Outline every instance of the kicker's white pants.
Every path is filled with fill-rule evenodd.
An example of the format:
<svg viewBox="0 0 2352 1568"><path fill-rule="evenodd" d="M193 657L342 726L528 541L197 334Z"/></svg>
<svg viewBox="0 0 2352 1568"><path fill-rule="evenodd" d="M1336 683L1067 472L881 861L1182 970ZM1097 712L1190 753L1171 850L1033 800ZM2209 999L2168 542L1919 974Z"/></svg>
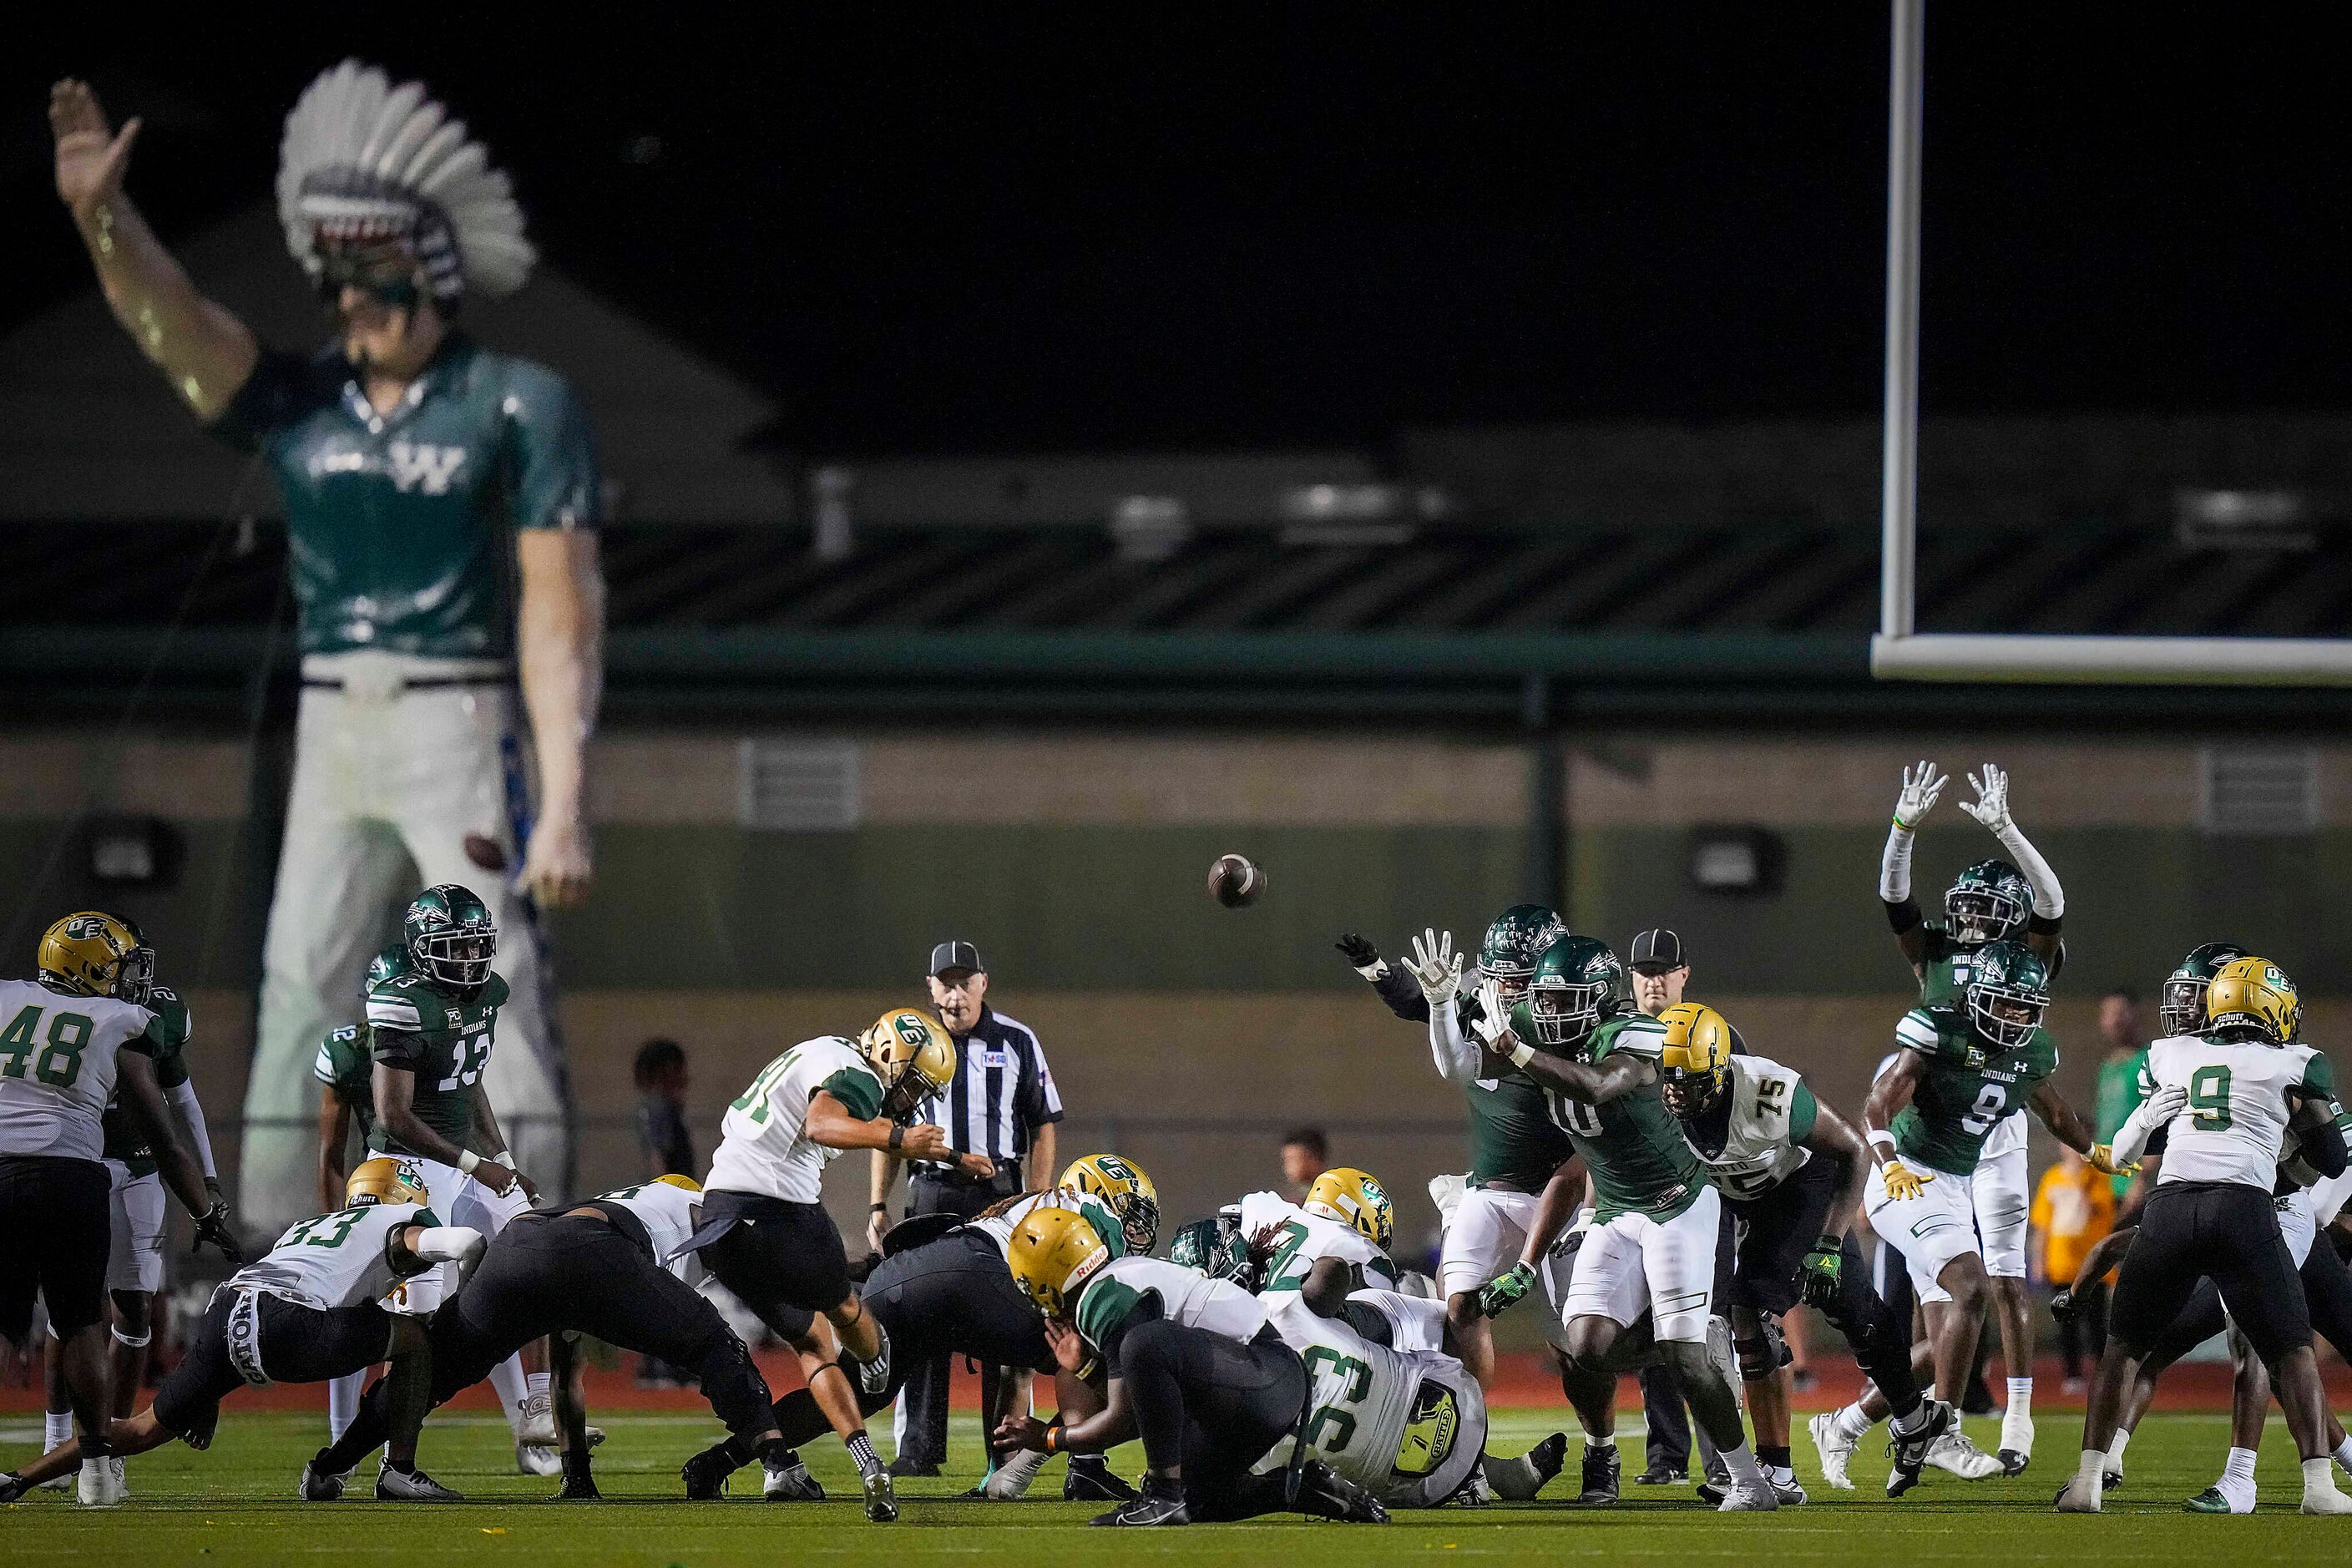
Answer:
<svg viewBox="0 0 2352 1568"><path fill-rule="evenodd" d="M260 1233L274 1233L314 1211L318 1085L310 1071L321 1036L363 1016L360 989L369 958L397 935L400 911L424 885L459 882L485 900L499 924L496 966L512 993L498 1021L486 1082L492 1106L518 1163L551 1198L566 1190L571 1152L568 1084L551 1022L539 933L529 903L510 886L521 862L510 802L522 799L521 747L512 692L497 683L402 689L403 661L382 659L355 672L345 689L305 687L299 710L295 770L265 945L258 1036L245 1106L240 1216ZM503 868L482 866L467 850L469 836L492 847Z"/></svg>

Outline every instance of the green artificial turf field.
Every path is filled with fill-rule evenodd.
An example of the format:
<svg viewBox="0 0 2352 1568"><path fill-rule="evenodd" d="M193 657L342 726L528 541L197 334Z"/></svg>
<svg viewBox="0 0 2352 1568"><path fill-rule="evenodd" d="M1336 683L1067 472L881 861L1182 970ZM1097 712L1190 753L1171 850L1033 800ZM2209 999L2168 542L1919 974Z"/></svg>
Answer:
<svg viewBox="0 0 2352 1568"><path fill-rule="evenodd" d="M323 1417L230 1411L208 1454L174 1446L130 1461L134 1500L115 1510L83 1510L61 1494L45 1493L0 1512L0 1564L254 1565L397 1563L420 1568L501 1563L516 1568L716 1568L728 1564L1047 1563L1101 1560L1345 1568L1407 1560L1654 1561L1676 1564L1996 1564L2228 1561L2231 1564L2352 1560L2352 1520L2304 1519L2292 1511L2301 1491L2292 1447L2274 1418L2260 1459L2263 1512L2252 1518L2201 1518L2179 1512L2179 1501L2215 1478L2227 1443L2221 1416L2154 1415L2129 1450L2128 1484L2102 1518L2060 1518L2048 1506L2077 1446L2079 1415L2052 1409L2040 1423L2036 1465L2020 1479L1964 1484L1935 1471L1911 1497L1892 1504L1878 1494L1886 1464L1872 1440L1856 1456L1857 1492L1826 1493L1800 1432L1799 1475L1817 1494L1809 1506L1768 1516L1715 1517L1680 1488L1668 1496L1628 1484L1624 1505L1591 1511L1555 1502L1403 1515L1386 1528L1281 1520L1109 1536L1084 1528L1096 1508L1060 1502L1061 1464L1049 1464L1032 1503L993 1504L950 1500L975 1475L901 1482L902 1521L869 1526L855 1500L768 1506L757 1500L756 1468L736 1478L741 1497L706 1505L681 1502L676 1466L716 1434L706 1419L613 1414L598 1466L603 1504L551 1503L555 1482L514 1475L505 1431L491 1416L442 1417L426 1429L425 1468L474 1500L462 1506L299 1503L291 1495L299 1466L323 1436ZM1516 1409L1497 1417L1495 1448L1516 1453L1559 1426L1559 1414ZM856 1499L847 1459L831 1440L804 1451L835 1496ZM1 1417L0 1465L21 1463L37 1444L38 1418ZM959 1418L954 1450L968 1459L978 1448L970 1421ZM1638 1434L1623 1439L1629 1478L1641 1465ZM1995 1423L1969 1422L1971 1435L1990 1445ZM352 1498L365 1496L373 1465L355 1477ZM1139 1465L1139 1449L1116 1456L1122 1470ZM1573 1470L1550 1491L1573 1493Z"/></svg>

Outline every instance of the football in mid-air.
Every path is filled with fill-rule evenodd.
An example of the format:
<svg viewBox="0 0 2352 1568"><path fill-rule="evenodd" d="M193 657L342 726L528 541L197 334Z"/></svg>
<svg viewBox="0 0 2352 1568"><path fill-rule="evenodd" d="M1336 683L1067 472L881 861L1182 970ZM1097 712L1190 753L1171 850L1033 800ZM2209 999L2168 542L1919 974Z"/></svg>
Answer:
<svg viewBox="0 0 2352 1568"><path fill-rule="evenodd" d="M1207 879L1208 891L1219 903L1228 908L1239 908L1254 902L1264 891L1268 881L1265 873L1246 858L1237 854L1227 854L1219 858L1210 868Z"/></svg>

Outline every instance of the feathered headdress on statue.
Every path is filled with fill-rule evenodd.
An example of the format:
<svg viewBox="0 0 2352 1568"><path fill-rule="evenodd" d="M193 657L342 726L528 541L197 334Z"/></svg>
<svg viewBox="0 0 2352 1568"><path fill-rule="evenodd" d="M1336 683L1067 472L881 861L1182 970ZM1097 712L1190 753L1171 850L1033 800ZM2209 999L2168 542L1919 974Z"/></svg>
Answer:
<svg viewBox="0 0 2352 1568"><path fill-rule="evenodd" d="M400 246L422 261L436 299L453 304L470 288L494 297L510 293L525 282L536 257L505 172L490 167L486 151L417 81L394 86L382 69L348 59L313 79L286 120L277 190L289 251L316 281L330 253Z"/></svg>

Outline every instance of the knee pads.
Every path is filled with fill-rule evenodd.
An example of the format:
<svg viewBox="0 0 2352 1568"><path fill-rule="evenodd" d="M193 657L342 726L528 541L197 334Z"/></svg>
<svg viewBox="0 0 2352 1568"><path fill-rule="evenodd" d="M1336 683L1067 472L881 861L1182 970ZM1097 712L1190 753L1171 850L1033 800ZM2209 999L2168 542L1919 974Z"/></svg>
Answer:
<svg viewBox="0 0 2352 1568"><path fill-rule="evenodd" d="M1777 1321L1769 1316L1759 1317L1757 1334L1752 1338L1734 1340L1738 1369L1742 1381L1755 1381L1768 1376L1791 1363L1792 1359Z"/></svg>

